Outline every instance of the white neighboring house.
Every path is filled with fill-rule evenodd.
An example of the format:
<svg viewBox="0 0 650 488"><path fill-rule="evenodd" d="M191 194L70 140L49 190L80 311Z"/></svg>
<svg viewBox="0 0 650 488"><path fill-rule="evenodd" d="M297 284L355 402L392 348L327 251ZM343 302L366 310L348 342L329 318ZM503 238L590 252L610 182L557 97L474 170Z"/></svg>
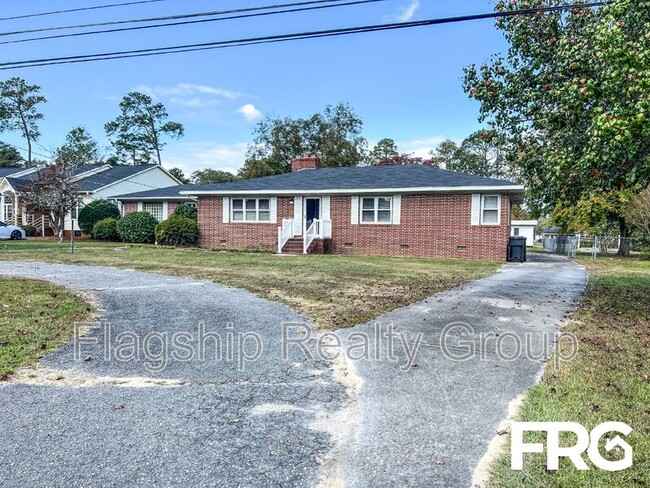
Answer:
<svg viewBox="0 0 650 488"><path fill-rule="evenodd" d="M76 220L80 209L85 205L95 200L101 199L112 200L119 206L122 204L113 198L122 194L170 187L180 185L179 181L161 166L157 165L120 165L112 166L106 165L88 165L78 167L72 181L78 184L79 205L66 217L65 230L69 232L72 228L72 220ZM0 220L9 224L22 225L33 225L41 235L51 235L52 231L48 217L30 215L20 199L20 192L38 177L38 168L0 168ZM79 229L75 221L75 230Z"/></svg>
<svg viewBox="0 0 650 488"><path fill-rule="evenodd" d="M526 237L526 246L531 248L534 244L534 232L535 228L538 224L538 220L511 220L511 236L519 236Z"/></svg>

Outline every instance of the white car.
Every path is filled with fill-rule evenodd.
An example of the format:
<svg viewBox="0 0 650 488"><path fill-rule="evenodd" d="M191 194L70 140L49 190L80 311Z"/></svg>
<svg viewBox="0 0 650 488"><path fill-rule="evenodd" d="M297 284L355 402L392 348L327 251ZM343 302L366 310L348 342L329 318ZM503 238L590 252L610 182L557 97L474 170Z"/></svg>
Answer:
<svg viewBox="0 0 650 488"><path fill-rule="evenodd" d="M25 231L21 227L12 225L8 225L0 221L0 240L5 239L9 239L16 240L25 239L26 235Z"/></svg>

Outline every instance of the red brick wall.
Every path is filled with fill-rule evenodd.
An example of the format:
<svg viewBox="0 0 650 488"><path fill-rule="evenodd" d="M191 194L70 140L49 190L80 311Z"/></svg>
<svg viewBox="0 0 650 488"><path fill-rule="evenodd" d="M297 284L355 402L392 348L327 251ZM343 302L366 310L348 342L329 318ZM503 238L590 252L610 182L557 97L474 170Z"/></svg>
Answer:
<svg viewBox="0 0 650 488"><path fill-rule="evenodd" d="M224 224L222 211L223 203L223 197L200 197L198 201L198 223L200 231L200 246L207 248L243 248L277 250L278 228L283 219L293 218L293 197L277 197L277 223L234 223Z"/></svg>
<svg viewBox="0 0 650 488"><path fill-rule="evenodd" d="M136 212L138 208L138 203L136 202L123 202L122 211L122 216L124 216L130 213Z"/></svg>
<svg viewBox="0 0 650 488"><path fill-rule="evenodd" d="M331 196L331 208L333 250L338 253L370 255L441 257L498 260L505 260L509 229L510 207L508 195L503 195L501 199L501 226L471 226L471 194L458 195L403 195L401 201L401 225L351 224L351 196ZM208 248L255 248L275 250L277 246L277 224L255 223L234 223L224 224L222 220L222 197L200 197L198 205L198 222L201 233L200 246ZM293 197L278 197L278 223L284 218L293 218Z"/></svg>
<svg viewBox="0 0 650 488"><path fill-rule="evenodd" d="M374 255L412 256L501 260L505 260L509 228L509 198L505 194L501 199L501 226L471 226L471 194L451 194L447 195L403 195L401 201L401 225L361 224L351 225L351 200L350 196L331 197L332 232L334 252Z"/></svg>

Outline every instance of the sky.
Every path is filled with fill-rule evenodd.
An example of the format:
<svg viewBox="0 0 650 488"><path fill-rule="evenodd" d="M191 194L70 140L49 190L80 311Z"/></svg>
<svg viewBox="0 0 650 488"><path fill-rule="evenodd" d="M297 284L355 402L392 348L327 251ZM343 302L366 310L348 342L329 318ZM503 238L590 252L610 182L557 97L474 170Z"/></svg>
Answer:
<svg viewBox="0 0 650 488"><path fill-rule="evenodd" d="M131 59L6 70L0 72L0 80L18 76L41 87L48 102L40 107L44 117L39 125L42 134L34 150L45 157L62 144L70 128L83 125L103 147L110 148L103 125L118 116L120 99L130 91L142 91L165 105L170 119L184 124L186 134L180 141L168 140L163 150L163 166L180 168L188 175L197 169L212 168L235 172L242 166L247 145L251 143L253 126L264 116L307 117L324 109L326 105L347 102L364 122L363 134L371 145L386 137L396 140L399 151L424 156L446 137L459 141L482 126L478 123L478 104L467 97L462 88L463 67L485 61L493 54L506 52L507 44L490 19L477 21L364 34ZM493 11L491 0L392 0L306 12L52 40L12 43L7 41L81 31L65 30L6 36L14 31L288 3L293 0L164 0L145 4L29 18L0 21L0 40L4 62L167 46L413 20L419 20ZM124 2L128 0L31 0L27 2L3 2L1 18L48 11ZM1 133L0 140L25 148L25 144L18 133Z"/></svg>

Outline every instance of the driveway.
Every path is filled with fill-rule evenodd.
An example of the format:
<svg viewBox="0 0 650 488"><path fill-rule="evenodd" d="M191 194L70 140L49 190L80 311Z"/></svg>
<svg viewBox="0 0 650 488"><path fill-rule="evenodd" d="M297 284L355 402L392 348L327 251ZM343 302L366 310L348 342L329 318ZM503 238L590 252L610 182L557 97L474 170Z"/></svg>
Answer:
<svg viewBox="0 0 650 488"><path fill-rule="evenodd" d="M98 486L197 486L285 487L315 485L320 477L331 478L326 461L336 452L338 435L331 431L331 422L346 412L349 402L345 387L335 378L332 363L306 359L296 348L285 361L281 357L282 323L305 321L288 307L258 298L245 291L195 280L107 268L0 262L0 273L45 279L83 291L97 298L102 327L92 330L75 361L73 343L42 360L43 369L24 376L14 383L0 384L0 451L0 474L2 487L49 486L83 487ZM151 355L143 356L146 334L168 334L168 351L180 353L184 350L172 347L171 334L183 331L196 337L201 323L205 325L205 356L183 361L170 357L166 368L156 371L163 335L150 336ZM247 361L243 370L238 367L237 335L241 332L258 334L265 347L258 360ZM123 350L118 361L118 346L139 337L140 360L131 360L131 351ZM251 339L244 341L245 352L252 357L256 343ZM108 325L112 353L105 359L106 331ZM231 336L235 345L232 357L228 357L227 337ZM221 337L221 359L216 359L216 336Z"/></svg>
<svg viewBox="0 0 650 488"><path fill-rule="evenodd" d="M42 360L43 367L0 386L0 447L13 454L0 458L3 486L306 486L394 487L470 486L473 471L506 414L509 402L535 382L544 365L535 346L552 337L565 315L574 309L587 280L585 271L565 258L535 255L530 263L505 265L498 274L392 312L366 324L337 332L342 350L352 359L343 360L317 354L314 340L306 342L306 351L292 346L286 359L282 357L282 324L304 322L303 318L283 305L260 299L247 292L201 281L108 268L0 262L0 273L47 279L86 292L97 299L102 326L91 330L76 357L73 343ZM205 358L196 353L188 360L170 355L163 369L157 360L162 350L187 351L172 342L183 331L197 339L204 331ZM247 336L243 347L216 359L214 336L237 343L238 334L253 334L264 344L257 360L238 361L257 352L255 339ZM143 341L149 334L150 343L137 345L143 356L135 361L123 346L131 336ZM517 353L515 336L524 342L528 332L535 359ZM444 347L439 343L444 329L451 322L456 324L445 337ZM391 325L394 336L392 344L384 338ZM474 355L463 359L471 344L475 344ZM496 344L496 333L508 339ZM366 350L356 347L365 340ZM128 359L118 360L118 351Z"/></svg>
<svg viewBox="0 0 650 488"><path fill-rule="evenodd" d="M389 313L371 322L350 329L347 334L347 347L360 342L355 333L370 337L370 351L386 352L385 334L389 326L394 326L394 360L354 360L357 374L363 382L359 392L360 426L345 467L347 487L471 487L473 472L495 434L500 421L506 418L509 403L535 383L546 364L540 357L544 340L551 344L559 326L568 313L574 310L587 282L585 269L564 258L542 254L532 254L525 264L507 264L497 274ZM420 345L413 361L415 366L405 370L408 359L407 349L412 350L419 339ZM522 347L517 351L518 340Z"/></svg>

